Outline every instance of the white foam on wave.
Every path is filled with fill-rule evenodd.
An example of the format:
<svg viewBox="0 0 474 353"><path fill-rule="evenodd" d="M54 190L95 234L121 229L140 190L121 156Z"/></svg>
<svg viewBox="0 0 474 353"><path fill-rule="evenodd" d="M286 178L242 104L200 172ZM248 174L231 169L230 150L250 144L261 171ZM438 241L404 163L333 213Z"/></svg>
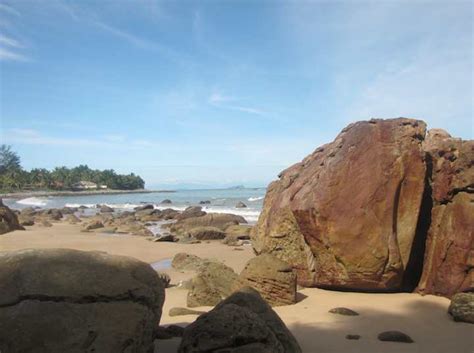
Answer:
<svg viewBox="0 0 474 353"><path fill-rule="evenodd" d="M46 206L48 202L48 200L35 197L29 197L31 198L27 198L17 201L16 202L16 203L24 205L35 206L40 206L38 207Z"/></svg>
<svg viewBox="0 0 474 353"><path fill-rule="evenodd" d="M257 201L264 199L264 196L261 196L257 197L252 197L248 198L248 201L252 202Z"/></svg>

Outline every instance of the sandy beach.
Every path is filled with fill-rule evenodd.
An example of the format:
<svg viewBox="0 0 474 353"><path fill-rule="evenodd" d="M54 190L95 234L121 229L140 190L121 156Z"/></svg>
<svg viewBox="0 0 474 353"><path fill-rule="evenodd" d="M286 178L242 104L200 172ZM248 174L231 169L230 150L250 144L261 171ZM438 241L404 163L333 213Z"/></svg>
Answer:
<svg viewBox="0 0 474 353"><path fill-rule="evenodd" d="M447 312L450 300L440 297L405 293L389 294L373 294L329 291L313 288L306 288L298 290L299 302L294 305L274 308L297 339L305 353L346 352L389 352L471 353L474 346L474 330L471 324L454 322ZM152 243L142 237L122 235L109 235L97 233L81 233L79 226L64 224L55 224L52 228L28 227L26 231L14 231L0 237L0 251L9 251L30 248L65 248L104 251L113 254L132 256L150 264L170 259L178 252L184 252L221 261L231 267L237 272L241 271L248 260L254 256L251 246L241 247L239 251L218 241L204 242L200 244ZM173 286L166 290L166 298L160 325L177 324L185 326L195 320L196 316L185 316L169 317L168 312L171 307L186 307L186 290ZM409 335L415 342L410 344L382 342L377 339L377 334L388 330L399 330ZM177 271L171 268L166 268L161 271L170 275L172 284L193 277L193 272ZM155 341L159 352L175 352L179 343L178 339ZM344 316L327 313L329 309L343 306L359 312L359 316ZM362 337L358 340L348 340L344 337L348 334L357 334ZM211 310L208 306L196 310Z"/></svg>

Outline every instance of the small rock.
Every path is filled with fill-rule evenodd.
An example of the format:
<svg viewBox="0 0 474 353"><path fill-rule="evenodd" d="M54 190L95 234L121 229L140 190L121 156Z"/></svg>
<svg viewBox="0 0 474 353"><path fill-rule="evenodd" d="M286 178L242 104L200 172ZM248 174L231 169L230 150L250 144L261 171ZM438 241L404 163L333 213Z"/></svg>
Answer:
<svg viewBox="0 0 474 353"><path fill-rule="evenodd" d="M104 226L104 225L101 221L97 220L89 222L85 226L84 224L83 230L87 231L96 229L103 228Z"/></svg>
<svg viewBox="0 0 474 353"><path fill-rule="evenodd" d="M411 337L404 333L399 331L387 331L383 332L378 335L378 339L381 341L395 342L408 343L412 343L414 342Z"/></svg>
<svg viewBox="0 0 474 353"><path fill-rule="evenodd" d="M155 237L156 240L154 241L161 242L176 242L177 240L173 235L168 233L169 234L165 234L158 236L160 237Z"/></svg>
<svg viewBox="0 0 474 353"><path fill-rule="evenodd" d="M246 204L241 201L239 201L235 206L235 208L246 208L247 206Z"/></svg>
<svg viewBox="0 0 474 353"><path fill-rule="evenodd" d="M200 315L206 312L202 311L194 310L190 309L181 307L174 307L169 310L169 316L173 317L175 316L194 315Z"/></svg>
<svg viewBox="0 0 474 353"><path fill-rule="evenodd" d="M184 253L179 253L174 256L174 257L171 264L172 267L177 270L192 270L196 271L205 261L205 260L195 255Z"/></svg>
<svg viewBox="0 0 474 353"><path fill-rule="evenodd" d="M51 227L53 226L51 222L48 221L43 219L44 220L40 220L40 222L38 224L39 226L44 227Z"/></svg>
<svg viewBox="0 0 474 353"><path fill-rule="evenodd" d="M163 200L162 199L161 204L170 204L173 202L171 200L167 199Z"/></svg>
<svg viewBox="0 0 474 353"><path fill-rule="evenodd" d="M466 322L469 323L474 323L474 292L468 292L466 293L458 293L453 296L451 300L451 303L448 310L449 314L453 317L454 321Z"/></svg>
<svg viewBox="0 0 474 353"><path fill-rule="evenodd" d="M145 204L147 205L139 206L134 208L135 211L152 210L154 209L154 205L150 204Z"/></svg>
<svg viewBox="0 0 474 353"><path fill-rule="evenodd" d="M336 308L330 309L329 312L330 313L342 315L349 316L358 316L359 314L359 313L350 309L343 307L338 307Z"/></svg>
<svg viewBox="0 0 474 353"><path fill-rule="evenodd" d="M114 209L106 205L101 205L100 210L101 213L110 213L114 212Z"/></svg>
<svg viewBox="0 0 474 353"><path fill-rule="evenodd" d="M202 200L204 201L200 201L199 204L202 205L211 204L211 201L207 200Z"/></svg>
<svg viewBox="0 0 474 353"><path fill-rule="evenodd" d="M361 336L356 334L347 334L345 338L349 340L359 340Z"/></svg>

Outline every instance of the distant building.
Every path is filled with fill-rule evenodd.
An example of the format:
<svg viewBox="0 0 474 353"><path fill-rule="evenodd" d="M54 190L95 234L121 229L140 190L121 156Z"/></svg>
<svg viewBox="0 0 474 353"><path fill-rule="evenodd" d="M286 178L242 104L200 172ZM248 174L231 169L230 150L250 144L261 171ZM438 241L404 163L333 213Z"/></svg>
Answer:
<svg viewBox="0 0 474 353"><path fill-rule="evenodd" d="M84 190L91 190L98 189L98 188L97 184L89 181L80 181L80 182L73 184L72 187L73 190L79 190L77 191ZM102 185L101 186L102 188Z"/></svg>

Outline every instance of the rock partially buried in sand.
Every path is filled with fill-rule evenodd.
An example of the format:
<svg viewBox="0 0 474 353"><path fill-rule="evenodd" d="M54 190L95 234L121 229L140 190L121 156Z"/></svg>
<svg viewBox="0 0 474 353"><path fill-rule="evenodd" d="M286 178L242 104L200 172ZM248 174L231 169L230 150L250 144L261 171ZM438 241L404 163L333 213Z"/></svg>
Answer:
<svg viewBox="0 0 474 353"><path fill-rule="evenodd" d="M18 216L9 208L5 205L3 203L1 197L0 199L0 235L9 232L16 230L24 230L24 227L20 225L19 221L18 220Z"/></svg>
<svg viewBox="0 0 474 353"><path fill-rule="evenodd" d="M269 254L263 254L248 261L245 267L240 274L234 288L237 289L243 287L251 287L257 290L268 303L273 306L296 304L296 275L289 264Z"/></svg>
<svg viewBox="0 0 474 353"><path fill-rule="evenodd" d="M0 282L2 286L0 293L0 351L11 353L27 352L36 353L92 352L109 353L126 352L149 353L153 348L154 331L160 320L162 307L164 300L164 288L155 271L147 264L129 257L109 255L103 252L87 252L64 249L49 249L47 250L24 250L0 254Z"/></svg>
<svg viewBox="0 0 474 353"><path fill-rule="evenodd" d="M343 307L338 307L329 310L329 313L337 314L347 316L358 316L359 314L359 313L350 309Z"/></svg>
<svg viewBox="0 0 474 353"><path fill-rule="evenodd" d="M383 332L378 335L378 339L381 341L394 342L408 343L412 343L414 342L411 337L404 333L399 331L387 331Z"/></svg>
<svg viewBox="0 0 474 353"><path fill-rule="evenodd" d="M195 353L216 352L239 353L249 352L270 353L302 353L301 349L293 336L279 317L253 288L245 288L233 294L219 304L208 313L202 315L194 322L185 328L183 338L177 353Z"/></svg>
<svg viewBox="0 0 474 353"><path fill-rule="evenodd" d="M449 314L453 317L454 321L457 321L470 323L474 323L474 292L469 292L467 293L458 293L453 296L448 310Z"/></svg>
<svg viewBox="0 0 474 353"><path fill-rule="evenodd" d="M179 307L174 307L169 310L169 316L173 317L175 316L194 315L200 315L206 312L202 311L194 310L191 309Z"/></svg>
<svg viewBox="0 0 474 353"><path fill-rule="evenodd" d="M347 334L345 337L346 339L351 340L358 340L362 337L360 335L356 334Z"/></svg>
<svg viewBox="0 0 474 353"><path fill-rule="evenodd" d="M197 227L190 230L188 234L193 238L200 240L218 240L226 238L225 237L225 233L220 229L215 227L209 226L205 226L207 227Z"/></svg>
<svg viewBox="0 0 474 353"><path fill-rule="evenodd" d="M92 221L91 221L83 226L82 230L85 231L96 230L94 229L104 228L104 223L103 225L102 221L96 220Z"/></svg>
<svg viewBox="0 0 474 353"><path fill-rule="evenodd" d="M197 271L199 268L206 260L203 259L195 255L184 253L178 253L173 257L171 265L174 269L179 270L190 270Z"/></svg>
<svg viewBox="0 0 474 353"><path fill-rule="evenodd" d="M221 263L208 261L199 266L198 273L192 280L191 288L187 296L187 307L210 306L214 306L231 294L233 289L234 283L237 278L237 274L233 270L233 269Z"/></svg>

